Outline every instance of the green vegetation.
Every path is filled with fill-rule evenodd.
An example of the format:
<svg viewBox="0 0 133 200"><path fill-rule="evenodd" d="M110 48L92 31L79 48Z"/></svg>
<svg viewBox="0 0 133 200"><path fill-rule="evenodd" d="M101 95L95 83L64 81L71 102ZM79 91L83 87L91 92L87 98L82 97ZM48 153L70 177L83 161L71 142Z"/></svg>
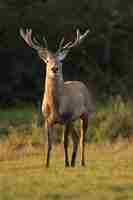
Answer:
<svg viewBox="0 0 133 200"><path fill-rule="evenodd" d="M133 105L132 101L133 93L133 41L132 37L133 33L133 1L129 0L125 1L121 0L82 0L73 0L69 1L63 0L40 0L36 1L26 0L19 1L15 0L0 0L0 58L1 62L0 85L0 194L0 200L40 200L44 199L49 200L63 200L67 199L78 200L133 200L133 149L132 145L133 133ZM45 68L33 50L27 47L20 37L19 32L20 27L33 29L33 34L40 42L44 34L48 40L50 50L56 50L60 39L64 36L67 42L74 39L76 29L80 28L81 32L89 28L90 32L84 44L72 51L68 56L63 65L64 75L64 80L81 80L86 83L94 98L98 103L92 122L86 138L87 143L87 165L84 169L79 166L79 152L76 169L65 169L63 159L63 145L59 144L62 138L61 131L62 127L57 127L55 133L55 149L53 152L52 161L50 169L44 168L44 148L46 141L43 127L38 127L37 118L37 108L33 105L22 105L24 102L37 103L41 100L43 91L45 74ZM78 122L74 125L79 126ZM69 150L71 153L71 144Z"/></svg>
<svg viewBox="0 0 133 200"><path fill-rule="evenodd" d="M19 106L8 108L1 108L0 111L0 137L11 134L11 133L15 131L19 133L20 135L20 133L24 134L24 133L28 134L28 133L31 129L32 124L35 119L35 108L36 107L32 106L29 107L25 105L21 105Z"/></svg>
<svg viewBox="0 0 133 200"><path fill-rule="evenodd" d="M10 125L16 124L14 123L21 125L19 124L27 123L31 122L32 119L34 114L35 114L35 107L30 105L30 107L25 105L19 105L19 106L8 108L1 108L0 111L0 120L1 124L6 122Z"/></svg>
<svg viewBox="0 0 133 200"><path fill-rule="evenodd" d="M132 108L132 103L124 100L120 97L111 99L106 105L98 105L97 110L92 121L91 130L88 130L88 134L87 139L92 142L87 145L86 157L87 159L87 165L84 169L80 165L80 149L78 152L77 164L75 168L65 169L64 166L64 161L63 144L58 144L54 145L50 169L45 169L44 162L46 147L46 139L44 136L43 128L37 128L36 123L37 118L36 109L34 106L22 106L5 110L1 109L0 112L0 169L0 199L11 200L15 200L20 199L27 200L31 199L36 200L46 199L51 200L69 199L78 200L85 200L89 199L98 200L105 200L103 199L114 200L118 199L125 200L133 200L133 158L132 154L133 150L132 141L132 132L133 128L132 117L133 113ZM60 131L61 127L57 127L56 133L61 136ZM110 141L117 138L116 142L111 143ZM69 156L71 153L71 144L69 150ZM7 130L7 134L3 131ZM54 141L57 141L56 136Z"/></svg>
<svg viewBox="0 0 133 200"><path fill-rule="evenodd" d="M96 111L93 116L86 138L88 142L100 142L111 141L111 142L119 138L128 138L128 139L132 138L133 132L133 104L131 101L123 99L123 98L119 96L111 98L108 102L104 104L100 104L96 106ZM29 107L22 105L24 106L19 106L15 108L1 109L0 112L0 137L2 138L6 136L7 134L9 140L9 136L14 135L14 134L18 136L25 137L30 136L33 143L39 143L42 139L44 131L43 132L43 127L38 127L37 124L37 110L34 105ZM60 142L62 136L61 132L63 127L58 126L56 127L55 136L55 142ZM74 125L78 127L79 129L79 124L78 122Z"/></svg>
<svg viewBox="0 0 133 200"><path fill-rule="evenodd" d="M118 138L132 138L133 134L133 103L130 101L125 100L119 96L115 97L117 98L112 98L104 105L99 107L97 110L92 123L92 141L102 142L103 141L108 140L113 141Z"/></svg>

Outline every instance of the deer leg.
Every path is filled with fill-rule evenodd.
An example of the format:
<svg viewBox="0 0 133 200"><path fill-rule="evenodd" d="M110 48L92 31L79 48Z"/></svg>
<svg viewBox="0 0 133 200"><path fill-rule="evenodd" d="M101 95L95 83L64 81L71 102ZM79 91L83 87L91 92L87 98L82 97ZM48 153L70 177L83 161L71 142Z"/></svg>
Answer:
<svg viewBox="0 0 133 200"><path fill-rule="evenodd" d="M49 124L47 124L48 138L48 145L47 156L46 163L46 167L49 167L50 161L50 155L52 148L52 137L53 129L53 125Z"/></svg>
<svg viewBox="0 0 133 200"><path fill-rule="evenodd" d="M69 163L68 152L68 141L69 137L68 139L70 126L68 123L65 127L64 136L64 144L65 158L65 167L69 167Z"/></svg>
<svg viewBox="0 0 133 200"><path fill-rule="evenodd" d="M81 154L81 165L84 166L85 166L85 137L88 126L88 115L83 115L81 118L81 131L80 140Z"/></svg>
<svg viewBox="0 0 133 200"><path fill-rule="evenodd" d="M73 147L72 158L71 162L71 166L74 167L75 165L75 164L77 153L79 140L79 136L77 132L74 128L73 126L72 129L72 133Z"/></svg>

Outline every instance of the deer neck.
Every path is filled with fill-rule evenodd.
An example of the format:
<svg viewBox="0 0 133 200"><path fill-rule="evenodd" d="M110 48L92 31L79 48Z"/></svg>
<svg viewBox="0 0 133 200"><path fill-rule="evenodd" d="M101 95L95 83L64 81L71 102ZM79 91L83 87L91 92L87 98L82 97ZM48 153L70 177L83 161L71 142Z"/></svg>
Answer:
<svg viewBox="0 0 133 200"><path fill-rule="evenodd" d="M49 115L52 115L52 118L57 117L59 113L59 109L61 94L62 96L63 85L64 83L63 78L62 76L52 77L46 76L45 85L45 93L44 98L45 104L47 104L49 108L49 112L52 113Z"/></svg>

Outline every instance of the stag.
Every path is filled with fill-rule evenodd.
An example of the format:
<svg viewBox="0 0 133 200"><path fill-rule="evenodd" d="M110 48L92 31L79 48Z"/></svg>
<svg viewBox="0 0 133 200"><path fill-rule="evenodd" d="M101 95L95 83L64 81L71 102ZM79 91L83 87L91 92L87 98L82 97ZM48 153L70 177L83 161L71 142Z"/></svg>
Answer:
<svg viewBox="0 0 133 200"><path fill-rule="evenodd" d="M46 167L49 167L50 161L50 156L52 147L53 137L53 129L55 124L64 124L64 145L65 163L66 168L69 166L68 149L68 142L69 136L71 133L73 144L73 149L71 162L71 166L74 167L76 158L79 140L80 138L81 154L81 165L85 167L85 137L89 122L90 122L91 114L93 113L94 107L91 99L91 95L88 90L84 83L77 81L64 81L63 79L62 66L62 62L66 56L72 48L78 46L86 37L89 31L88 29L84 34L80 34L79 30L77 30L77 36L75 40L71 41L64 45L64 37L60 42L58 50L54 53L49 50L47 42L43 36L44 45L40 44L36 39L37 38L32 37L32 29L26 29L26 31L20 28L20 35L30 47L36 50L40 58L46 63L46 67L45 90L42 103L42 111L48 136L48 146L46 162ZM79 135L74 127L73 122L79 118L81 122L81 129Z"/></svg>

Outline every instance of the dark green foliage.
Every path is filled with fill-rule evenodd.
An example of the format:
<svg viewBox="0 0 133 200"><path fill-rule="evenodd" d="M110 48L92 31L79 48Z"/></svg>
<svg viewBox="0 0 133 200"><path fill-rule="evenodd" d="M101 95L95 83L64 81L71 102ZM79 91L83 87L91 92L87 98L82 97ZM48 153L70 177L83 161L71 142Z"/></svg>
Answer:
<svg viewBox="0 0 133 200"><path fill-rule="evenodd" d="M66 0L24 0L20 1L16 0L0 0L0 59L1 63L0 84L0 103L7 104L11 104L20 101L32 101L37 102L40 98L44 87L43 82L45 73L45 69L42 62L40 61L35 52L26 45L19 35L19 27L32 27L34 35L39 35L40 41L44 34L48 40L50 49L56 50L60 40L64 35L67 42L75 38L75 30L79 27L83 31L88 28L90 28L90 34L84 43L78 48L73 50L65 61L63 69L65 73L65 78L70 80L74 79L83 80L93 92L95 97L103 100L111 96L120 95L128 97L128 96L133 97L133 82L132 78L133 70L133 41L132 37L133 29L133 2L130 0L126 1L114 0L89 0L91 1L83 0L82 2L78 0L64 1Z"/></svg>

